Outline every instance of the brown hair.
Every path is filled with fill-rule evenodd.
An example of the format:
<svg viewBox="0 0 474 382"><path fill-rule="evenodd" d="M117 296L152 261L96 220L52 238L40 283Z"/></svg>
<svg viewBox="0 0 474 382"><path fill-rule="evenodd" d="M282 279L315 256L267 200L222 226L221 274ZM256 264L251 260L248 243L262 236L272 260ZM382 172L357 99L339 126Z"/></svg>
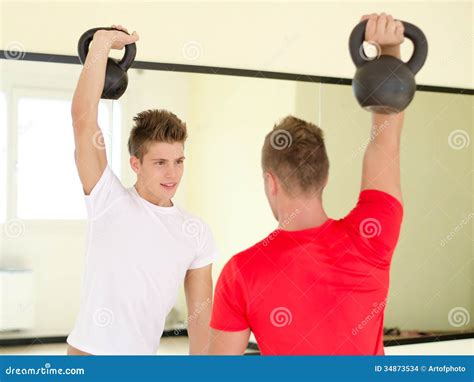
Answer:
<svg viewBox="0 0 474 382"><path fill-rule="evenodd" d="M328 175L329 163L324 142L323 131L314 124L289 115L273 126L273 130L266 135L262 151L262 169L273 173L280 181L285 191L291 196L302 195L307 196L315 193L320 195Z"/></svg>
<svg viewBox="0 0 474 382"><path fill-rule="evenodd" d="M133 119L135 124L131 131L128 143L128 148L130 155L139 158L141 163L148 149L148 144L153 141L170 143L179 142L184 143L187 138L187 133L186 124L179 119L175 114L165 110L150 109L139 113Z"/></svg>

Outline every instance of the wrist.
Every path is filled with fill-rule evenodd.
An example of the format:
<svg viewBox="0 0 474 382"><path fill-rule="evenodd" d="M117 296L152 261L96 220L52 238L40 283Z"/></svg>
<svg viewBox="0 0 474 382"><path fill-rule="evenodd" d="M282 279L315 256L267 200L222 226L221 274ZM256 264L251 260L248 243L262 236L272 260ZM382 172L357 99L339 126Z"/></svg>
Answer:
<svg viewBox="0 0 474 382"><path fill-rule="evenodd" d="M399 59L401 59L400 49L400 45L395 45L397 46L393 46L383 47L381 49L381 55L386 55L393 56Z"/></svg>
<svg viewBox="0 0 474 382"><path fill-rule="evenodd" d="M111 48L112 42L109 37L106 30L99 30L94 33L94 34L92 42L91 41L92 45L98 46L105 47L109 49Z"/></svg>

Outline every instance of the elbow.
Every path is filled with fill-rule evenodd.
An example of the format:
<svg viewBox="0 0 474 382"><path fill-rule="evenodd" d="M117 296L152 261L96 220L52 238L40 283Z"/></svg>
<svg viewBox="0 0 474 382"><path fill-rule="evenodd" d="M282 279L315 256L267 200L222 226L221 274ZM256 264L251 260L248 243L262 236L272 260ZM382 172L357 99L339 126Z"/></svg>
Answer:
<svg viewBox="0 0 474 382"><path fill-rule="evenodd" d="M85 109L78 106L73 103L71 110L71 115L73 126L74 126L78 125L80 121L84 119L83 117L85 114Z"/></svg>

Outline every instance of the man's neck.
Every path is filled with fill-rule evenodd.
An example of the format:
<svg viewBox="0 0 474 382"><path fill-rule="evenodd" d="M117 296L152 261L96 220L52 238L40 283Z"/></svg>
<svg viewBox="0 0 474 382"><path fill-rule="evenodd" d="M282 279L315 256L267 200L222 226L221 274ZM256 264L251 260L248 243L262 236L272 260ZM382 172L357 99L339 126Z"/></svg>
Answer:
<svg viewBox="0 0 474 382"><path fill-rule="evenodd" d="M134 186L137 192L142 198L155 205L162 207L171 207L174 205L171 199L162 199L158 198L152 193L148 192L146 188L140 185L137 181Z"/></svg>
<svg viewBox="0 0 474 382"><path fill-rule="evenodd" d="M313 198L314 199L288 199L279 207L278 212L279 229L290 231L302 230L316 227L321 225L327 221L328 217L324 210L321 200Z"/></svg>

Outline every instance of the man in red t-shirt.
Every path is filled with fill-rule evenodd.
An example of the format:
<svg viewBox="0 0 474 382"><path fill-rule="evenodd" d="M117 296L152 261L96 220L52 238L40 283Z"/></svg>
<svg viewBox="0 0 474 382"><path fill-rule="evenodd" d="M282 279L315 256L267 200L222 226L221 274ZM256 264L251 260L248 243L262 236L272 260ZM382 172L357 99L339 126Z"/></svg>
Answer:
<svg viewBox="0 0 474 382"><path fill-rule="evenodd" d="M399 158L403 114L385 115L372 113L372 130L363 161L362 185L357 205L346 217L336 220L327 217L322 204L322 192L327 182L329 165L321 129L312 124L291 116L286 117L266 136L262 152L262 166L264 174L266 195L279 227L260 242L231 258L224 267L217 283L211 323L211 336L210 354L243 354L253 331L262 355L383 355L383 319L389 285L389 273L392 256L398 240L403 214ZM403 25L387 14L363 16L367 20L366 40L378 42L384 54L400 57L400 45L403 41Z"/></svg>

